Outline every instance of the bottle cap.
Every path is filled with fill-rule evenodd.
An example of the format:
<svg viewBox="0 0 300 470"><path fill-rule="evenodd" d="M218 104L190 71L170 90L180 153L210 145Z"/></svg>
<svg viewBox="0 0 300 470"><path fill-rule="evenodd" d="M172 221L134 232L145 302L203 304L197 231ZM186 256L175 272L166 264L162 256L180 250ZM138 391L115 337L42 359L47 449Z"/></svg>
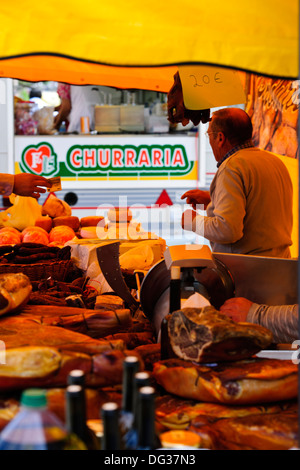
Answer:
<svg viewBox="0 0 300 470"><path fill-rule="evenodd" d="M69 375L73 377L80 377L84 376L84 371L79 369L75 369L71 371Z"/></svg>
<svg viewBox="0 0 300 470"><path fill-rule="evenodd" d="M113 402L107 402L103 404L101 408L101 417L103 418L111 416L113 416L117 413L119 412L119 407L117 403Z"/></svg>
<svg viewBox="0 0 300 470"><path fill-rule="evenodd" d="M145 386L140 388L140 392L141 396L146 397L152 397L155 392L155 389L153 387L149 386Z"/></svg>
<svg viewBox="0 0 300 470"><path fill-rule="evenodd" d="M84 385L85 379L85 375L84 371L77 369L73 369L68 375L67 381L68 385L72 385L75 384L80 385Z"/></svg>
<svg viewBox="0 0 300 470"><path fill-rule="evenodd" d="M117 403L113 402L107 402L102 405L102 410L107 411L114 411L118 409L118 407Z"/></svg>
<svg viewBox="0 0 300 470"><path fill-rule="evenodd" d="M83 388L79 385L75 384L72 384L68 386L66 390L68 393L77 394L82 392Z"/></svg>
<svg viewBox="0 0 300 470"><path fill-rule="evenodd" d="M148 372L140 371L142 372L137 372L134 377L135 377L136 380L145 380L150 379L150 374Z"/></svg>
<svg viewBox="0 0 300 470"><path fill-rule="evenodd" d="M125 362L128 364L137 364L135 363L139 362L139 360L137 356L128 356L124 359L124 363Z"/></svg>
<svg viewBox="0 0 300 470"><path fill-rule="evenodd" d="M39 408L47 406L47 397L46 392L45 390L37 389L27 389L22 393L21 400L21 405L30 407Z"/></svg>

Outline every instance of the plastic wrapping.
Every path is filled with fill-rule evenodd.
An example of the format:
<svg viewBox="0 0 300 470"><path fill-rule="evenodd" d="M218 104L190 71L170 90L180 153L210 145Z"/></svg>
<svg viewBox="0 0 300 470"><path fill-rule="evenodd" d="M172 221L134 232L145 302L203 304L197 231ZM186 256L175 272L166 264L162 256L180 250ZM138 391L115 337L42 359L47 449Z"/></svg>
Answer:
<svg viewBox="0 0 300 470"><path fill-rule="evenodd" d="M35 105L33 102L27 101L20 101L15 103L15 135L36 135L38 131L38 124L37 120L33 117L33 113Z"/></svg>

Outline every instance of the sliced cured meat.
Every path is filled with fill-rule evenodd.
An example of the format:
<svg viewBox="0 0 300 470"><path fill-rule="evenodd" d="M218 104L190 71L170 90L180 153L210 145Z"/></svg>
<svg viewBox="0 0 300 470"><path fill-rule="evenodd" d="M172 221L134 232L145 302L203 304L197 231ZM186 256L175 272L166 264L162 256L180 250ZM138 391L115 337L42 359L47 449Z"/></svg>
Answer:
<svg viewBox="0 0 300 470"><path fill-rule="evenodd" d="M214 448L218 450L287 450L298 447L298 413L285 412L272 414L247 416L240 418L236 418L219 420L211 425L210 429Z"/></svg>
<svg viewBox="0 0 300 470"><path fill-rule="evenodd" d="M23 319L31 320L45 326L59 326L69 330L75 331L91 337L98 338L102 337L122 331L125 331L131 327L132 323L132 317L129 309L109 310L98 310L75 307L65 307L53 304L54 305L28 305L23 310L21 314ZM62 300L58 298L56 300Z"/></svg>
<svg viewBox="0 0 300 470"><path fill-rule="evenodd" d="M170 429L186 429L192 426L198 428L208 422L213 422L219 419L241 417L251 415L271 413L278 413L290 409L297 410L297 404L293 401L274 403L263 405L260 404L251 406L247 405L242 405L238 406L215 403L201 402L193 400L180 398L173 395L167 394L156 398L156 420L164 427Z"/></svg>
<svg viewBox="0 0 300 470"><path fill-rule="evenodd" d="M151 332L145 331L147 332L138 332L136 333L134 332L118 333L107 336L103 338L109 341L112 340L116 340L118 339L123 341L126 346L126 349L134 349L142 345L149 345L153 344L154 341L152 332Z"/></svg>
<svg viewBox="0 0 300 470"><path fill-rule="evenodd" d="M6 362L0 365L0 389L3 391L16 390L31 387L59 387L67 385L67 379L70 372L75 369L83 370L85 374L85 382L87 387L105 387L117 385L121 385L123 373L123 361L126 356L134 354L132 351L108 350L91 355L74 351L62 350L53 347L41 346L27 346L9 349L6 352ZM143 360L138 356L142 368L143 368Z"/></svg>
<svg viewBox="0 0 300 470"><path fill-rule="evenodd" d="M95 339L83 334L65 329L58 326L49 326L41 325L35 321L14 316L0 319L0 338L5 344L6 349L16 348L28 346L45 346L57 348L61 351L74 351L92 355L100 353L108 349L123 349L124 343L120 340L115 340L109 341L102 339Z"/></svg>
<svg viewBox="0 0 300 470"><path fill-rule="evenodd" d="M202 308L188 308L176 311L169 316L168 327L168 332L170 344L176 356L183 359L201 363L224 361L234 361L248 358L255 354L262 349L266 348L271 344L273 339L272 334L269 330L259 325L255 325L250 323L238 323L233 321L225 315L221 313L214 308L210 306Z"/></svg>
<svg viewBox="0 0 300 470"><path fill-rule="evenodd" d="M14 348L6 350L5 355L5 363L0 364L0 384L1 390L8 390L21 388L31 386L38 386L48 379L48 377L56 374L61 367L62 356L58 350L54 348L42 346L29 346L22 348Z"/></svg>
<svg viewBox="0 0 300 470"><path fill-rule="evenodd" d="M7 313L12 313L25 306L30 296L32 290L32 286L28 277L22 273L9 273L5 274L0 274L0 315L3 315Z"/></svg>
<svg viewBox="0 0 300 470"><path fill-rule="evenodd" d="M178 359L170 359L154 363L153 374L158 383L168 392L186 398L203 401L239 405L267 403L296 398L298 390L298 379L297 366L290 361L285 361L270 359L252 358L252 359L229 363L222 363L209 366L201 365Z"/></svg>

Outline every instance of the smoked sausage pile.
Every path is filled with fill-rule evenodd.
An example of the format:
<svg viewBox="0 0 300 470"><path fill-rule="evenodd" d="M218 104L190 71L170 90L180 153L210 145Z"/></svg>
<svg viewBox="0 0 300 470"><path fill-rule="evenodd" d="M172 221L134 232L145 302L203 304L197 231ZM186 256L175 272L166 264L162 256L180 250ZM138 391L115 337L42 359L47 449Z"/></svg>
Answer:
<svg viewBox="0 0 300 470"><path fill-rule="evenodd" d="M41 262L49 262L63 260L70 260L71 250L70 246L66 246L62 248L55 246L50 246L42 244L30 242L23 242L18 244L12 245L4 245L0 246L0 263L27 264L31 264Z"/></svg>

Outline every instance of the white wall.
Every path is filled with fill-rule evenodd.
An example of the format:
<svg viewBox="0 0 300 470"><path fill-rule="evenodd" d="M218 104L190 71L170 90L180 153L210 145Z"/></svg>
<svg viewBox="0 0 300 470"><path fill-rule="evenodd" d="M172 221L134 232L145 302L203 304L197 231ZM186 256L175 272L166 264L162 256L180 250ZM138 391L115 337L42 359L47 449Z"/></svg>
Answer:
<svg viewBox="0 0 300 470"><path fill-rule="evenodd" d="M5 79L1 78L0 81L0 173L14 173L13 157L14 135L13 136L14 130L13 103L13 83L11 79Z"/></svg>

